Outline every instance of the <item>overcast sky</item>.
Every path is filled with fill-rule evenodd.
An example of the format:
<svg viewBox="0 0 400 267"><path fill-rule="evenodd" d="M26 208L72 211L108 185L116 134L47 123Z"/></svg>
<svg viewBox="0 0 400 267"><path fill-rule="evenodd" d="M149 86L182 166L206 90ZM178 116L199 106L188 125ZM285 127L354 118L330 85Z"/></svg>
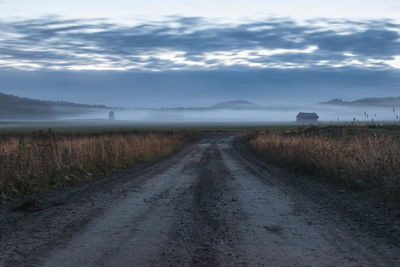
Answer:
<svg viewBox="0 0 400 267"><path fill-rule="evenodd" d="M2 0L0 6L0 91L28 97L125 106L199 106L230 99L242 99L255 101L262 104L290 102L312 103L335 97L350 99L372 96L400 95L400 0L371 1L359 0L318 1L314 0L292 1L288 0L272 1L253 0L239 1L187 1L181 0L167 1L155 0L139 1L117 0L112 1L96 0L77 1L31 0Z"/></svg>

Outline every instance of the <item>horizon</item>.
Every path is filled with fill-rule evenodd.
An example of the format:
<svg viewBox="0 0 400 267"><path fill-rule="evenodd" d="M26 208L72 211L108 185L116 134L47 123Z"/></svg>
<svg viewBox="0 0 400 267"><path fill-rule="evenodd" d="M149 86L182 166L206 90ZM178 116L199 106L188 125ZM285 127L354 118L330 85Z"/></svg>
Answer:
<svg viewBox="0 0 400 267"><path fill-rule="evenodd" d="M89 124L93 124L95 120L105 121L112 111L114 120L124 122L128 125L135 125L139 127L144 123L153 123L171 124L180 123L184 125L211 123L235 123L239 125L246 123L292 123L297 115L302 112L309 113L316 113L319 117L318 123L347 122L371 122L397 122L399 117L400 97L378 98L369 98L359 99L354 102L349 101L329 103L333 99L323 102L308 104L303 103L267 105L259 101L247 101L242 99L226 100L219 102L215 102L211 105L202 106L146 107L131 107L105 106L101 107L89 106L84 103L78 103L59 101L51 103L35 99L33 103L11 100L6 98L0 98L1 106L0 105L1 122L18 121L64 121L67 125L79 121L86 120ZM5 123L2 128L10 126Z"/></svg>
<svg viewBox="0 0 400 267"><path fill-rule="evenodd" d="M0 90L0 94L21 98L25 98L31 100L38 101L42 101L47 102L45 101L56 102L62 102L70 104L84 105L97 106L103 106L107 108L112 108L119 109L117 108L128 109L165 109L188 108L209 108L219 104L223 104L233 102L246 102L249 104L254 104L263 107L275 107L279 106L286 107L281 103L273 105L266 105L261 102L257 102L257 100L239 99L240 98L234 99L227 99L215 102L209 105L201 106L175 106L167 107L163 106L155 107L142 107L138 106L134 107L116 106L109 106L103 103L96 103L90 104L82 102L73 102L67 101L60 99L55 100L42 98L33 98L25 97L13 94L8 94L1 91ZM357 101L363 100L384 99L392 98L397 99L395 98L400 98L400 95L396 96L395 95L391 96L386 96L382 97L372 96L363 98L349 99L338 97L323 100L319 102L313 103L297 103L298 106L312 104L316 105L321 104L326 104L329 102L337 100L341 102L350 103ZM286 105L291 106L290 103Z"/></svg>

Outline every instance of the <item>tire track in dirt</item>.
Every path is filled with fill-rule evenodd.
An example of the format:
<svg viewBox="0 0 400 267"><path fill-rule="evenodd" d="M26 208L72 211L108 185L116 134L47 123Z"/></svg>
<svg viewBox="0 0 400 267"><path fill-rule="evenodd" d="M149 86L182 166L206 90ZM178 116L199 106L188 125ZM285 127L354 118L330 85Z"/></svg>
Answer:
<svg viewBox="0 0 400 267"><path fill-rule="evenodd" d="M231 185L232 178L221 156L218 146L214 143L205 152L197 167L198 178L190 188L190 190L185 192L180 196L180 200L177 204L179 211L177 215L175 224L171 233L169 247L164 247L161 256L165 261L172 265L176 264L188 266L212 266L225 265L227 266L237 264L241 256L241 252L236 249L235 245L239 236L236 231L234 222L244 220L240 211L240 206L234 197L235 195L234 189Z"/></svg>
<svg viewBox="0 0 400 267"><path fill-rule="evenodd" d="M143 266L154 260L155 255L154 251L167 241L169 229L173 223L174 213L174 207L171 203L177 196L191 184L196 175L186 166L191 166L200 160L204 149L198 148L183 158L179 162L162 173L147 180L133 191L108 209L101 217L94 220L87 226L84 232L77 236L64 247L52 253L48 259L44 262L43 266L91 266L95 265L118 266L129 266L133 264Z"/></svg>

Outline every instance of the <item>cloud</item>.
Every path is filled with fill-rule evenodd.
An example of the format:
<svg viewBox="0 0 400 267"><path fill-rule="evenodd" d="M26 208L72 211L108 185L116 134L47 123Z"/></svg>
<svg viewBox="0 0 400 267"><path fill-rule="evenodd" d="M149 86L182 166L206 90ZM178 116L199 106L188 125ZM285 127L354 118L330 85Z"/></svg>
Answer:
<svg viewBox="0 0 400 267"><path fill-rule="evenodd" d="M142 71L215 70L228 69L232 70L275 69L293 69L344 68L349 67L373 69L399 69L398 58L400 54L400 25L386 20L353 21L347 20L310 20L301 24L291 19L279 18L270 18L260 21L237 25L213 23L202 18L180 17L170 17L162 21L150 22L129 26L110 23L105 20L66 20L56 17L20 21L0 21L0 68L7 69L34 70L42 69L49 70L72 70L76 71L91 70Z"/></svg>

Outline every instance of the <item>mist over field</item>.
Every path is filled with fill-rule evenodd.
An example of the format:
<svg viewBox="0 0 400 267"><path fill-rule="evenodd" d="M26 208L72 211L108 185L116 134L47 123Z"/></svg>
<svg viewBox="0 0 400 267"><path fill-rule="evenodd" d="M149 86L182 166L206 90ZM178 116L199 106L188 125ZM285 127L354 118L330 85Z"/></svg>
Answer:
<svg viewBox="0 0 400 267"><path fill-rule="evenodd" d="M255 122L275 123L284 122L296 122L296 115L300 112L315 112L319 117L319 121L324 123L333 122L352 122L354 117L358 122L372 122L372 117L375 122L384 121L388 122L396 120L396 116L400 115L400 108L394 112L392 107L348 107L329 105L316 105L273 106L262 109L210 109L206 108L202 109L126 109L114 110L116 119L122 121L161 122L180 122L184 123L203 122L228 122L232 123ZM59 120L88 119L103 120L107 119L109 110L95 110L85 114L78 114L71 116L60 117ZM367 113L368 117L364 114Z"/></svg>
<svg viewBox="0 0 400 267"><path fill-rule="evenodd" d="M301 100L292 103L275 101L274 106L261 100L257 103L243 100L233 100L218 102L208 99L212 105L201 106L201 102L192 106L184 101L177 107L138 108L129 108L118 106L113 107L102 105L77 104L70 102L41 100L26 98L0 93L0 121L59 121L82 120L95 120L104 121L109 120L110 113L114 114L111 119L118 121L148 123L224 123L291 123L296 121L296 117L300 112L315 113L319 116L318 121L313 121L313 123L350 122L389 122L398 121L400 114L400 97L372 98L366 98L353 101L346 101L336 98L325 102L310 104L303 104Z"/></svg>

